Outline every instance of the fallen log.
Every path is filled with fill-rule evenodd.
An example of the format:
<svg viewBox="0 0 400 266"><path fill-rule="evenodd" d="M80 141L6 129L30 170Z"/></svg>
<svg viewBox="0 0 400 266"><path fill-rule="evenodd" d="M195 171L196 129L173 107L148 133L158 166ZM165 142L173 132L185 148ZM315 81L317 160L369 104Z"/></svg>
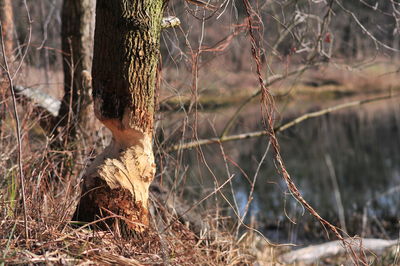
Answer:
<svg viewBox="0 0 400 266"><path fill-rule="evenodd" d="M57 99L45 93L39 89L32 88L20 86L21 85L15 85L14 89L17 95L22 96L26 99L36 104L47 112L55 118L58 114L60 107L61 103L62 102Z"/></svg>
<svg viewBox="0 0 400 266"><path fill-rule="evenodd" d="M292 264L290 263L300 262L308 264L314 263L322 259L339 255L343 255L347 252L343 245L342 241L337 240L317 245L312 245L305 248L301 248L284 254L280 256L280 261L286 264ZM368 239L356 238L354 239L346 239L350 244L354 252L360 252L361 249L366 252L366 256L369 252L376 255L381 255L389 248L397 244L400 248L400 239L394 240L372 239Z"/></svg>

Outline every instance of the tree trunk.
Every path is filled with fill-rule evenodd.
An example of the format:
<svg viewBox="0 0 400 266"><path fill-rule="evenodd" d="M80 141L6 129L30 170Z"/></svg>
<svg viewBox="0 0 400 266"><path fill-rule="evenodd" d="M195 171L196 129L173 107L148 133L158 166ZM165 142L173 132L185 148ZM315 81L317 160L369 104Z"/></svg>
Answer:
<svg viewBox="0 0 400 266"><path fill-rule="evenodd" d="M59 140L66 144L65 138L74 139L76 136L76 126L78 125L84 132L89 129L89 110L91 103L91 93L90 74L92 67L93 44L95 5L96 0L64 0L62 8L62 26L61 30L62 40L63 59L64 79L64 95L58 116L50 127L53 130L58 127L63 131Z"/></svg>
<svg viewBox="0 0 400 266"><path fill-rule="evenodd" d="M0 18L2 31L2 35L1 37L4 44L4 50L5 54L4 55L9 63L13 60L13 33L14 29L12 4L11 0L0 0ZM6 116L6 105L5 103L7 99L9 83L5 73L1 70L0 95L0 101L1 105L0 110L0 137L2 137L3 131L3 123ZM4 60L1 60L1 64L3 64Z"/></svg>
<svg viewBox="0 0 400 266"><path fill-rule="evenodd" d="M14 29L12 4L11 0L0 0L0 18L2 25L2 37L4 41L4 45L5 51L7 56L12 56L13 46L13 33Z"/></svg>
<svg viewBox="0 0 400 266"><path fill-rule="evenodd" d="M155 174L154 158L152 148L155 80L159 55L159 44L163 4L163 0L98 0L96 10L96 22L93 65L93 92L94 106L96 117L113 133L113 139L110 145L100 154L86 171L83 182L83 188L81 201L75 214L74 219L82 221L93 221L97 217L114 215L114 219L107 220L109 225L113 225L115 230L123 229L122 234L145 231L149 224L148 215L148 191Z"/></svg>

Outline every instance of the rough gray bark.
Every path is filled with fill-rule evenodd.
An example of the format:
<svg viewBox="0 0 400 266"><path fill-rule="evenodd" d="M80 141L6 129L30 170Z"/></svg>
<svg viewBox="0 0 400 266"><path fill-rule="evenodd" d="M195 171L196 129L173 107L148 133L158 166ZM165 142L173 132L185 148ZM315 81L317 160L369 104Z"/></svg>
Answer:
<svg viewBox="0 0 400 266"><path fill-rule="evenodd" d="M93 71L93 98L96 117L107 127L111 130L113 137L112 143L100 154L86 171L83 182L83 196L73 219L83 221L91 221L98 216L106 216L111 215L118 216L111 224L117 232L120 227L124 235L134 232L144 232L148 226L148 191L155 174L154 158L152 148L155 82L159 55L159 44L163 4L163 0L98 0L96 8L96 26L94 44Z"/></svg>

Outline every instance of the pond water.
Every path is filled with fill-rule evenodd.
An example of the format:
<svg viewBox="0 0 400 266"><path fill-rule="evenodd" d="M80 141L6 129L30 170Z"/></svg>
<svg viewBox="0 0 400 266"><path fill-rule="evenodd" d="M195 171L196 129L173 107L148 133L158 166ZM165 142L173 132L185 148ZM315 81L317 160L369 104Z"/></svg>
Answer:
<svg viewBox="0 0 400 266"><path fill-rule="evenodd" d="M374 103L307 120L279 134L282 155L288 171L304 198L324 217L349 233L370 237L394 237L399 234L400 202L400 105L397 98L389 101ZM275 241L300 243L311 239L322 238L326 234L322 227L293 199L275 168L272 151L268 149L268 137L255 138L224 143L222 147L216 144L205 146L200 149L185 150L179 157L185 171L182 175L187 189L185 194L199 199L232 176L232 187L226 185L222 191L226 199L219 195L221 206L226 207L225 214L234 217L235 213L229 205L236 206L241 215L245 210L251 188L250 182L256 177L253 199L250 205L246 221L252 216L256 218L258 228L264 232L266 236ZM199 138L213 137L223 128L225 119L231 115L230 110L220 110L215 114L201 114L198 131ZM259 105L249 108L241 115L232 133L256 131L262 129ZM285 121L298 116L300 112L292 111L290 115L281 114ZM215 207L215 201L209 199L208 208Z"/></svg>

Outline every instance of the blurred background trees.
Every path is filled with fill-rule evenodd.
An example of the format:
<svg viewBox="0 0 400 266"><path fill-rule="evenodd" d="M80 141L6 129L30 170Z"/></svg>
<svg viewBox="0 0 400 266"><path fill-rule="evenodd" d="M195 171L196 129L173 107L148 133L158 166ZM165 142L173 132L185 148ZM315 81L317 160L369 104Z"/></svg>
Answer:
<svg viewBox="0 0 400 266"><path fill-rule="evenodd" d="M320 28L327 10L329 1L268 1L255 7L260 14L262 23L263 41L271 48L266 50L271 58L278 60L287 55L297 56L311 50L322 30L331 35L332 43L332 52L335 58L353 58L364 59L378 50L386 54L390 51L381 50L379 42L395 49L398 45L398 1L333 1L329 22L326 29ZM66 21L63 35L65 40L67 35L72 36L72 32L77 36L78 30L72 31L74 25L78 29L80 15L85 18L85 14L76 13L77 9L90 13L94 10L87 7L94 4L82 1L66 2L63 7L62 0L40 1L41 2L28 1L31 15L35 20L32 26L32 44L37 49L30 49L29 58L26 62L36 67L51 70L60 69L62 56L60 49L67 51L68 44L61 45L62 39L61 24L63 17ZM193 16L203 10L196 11L197 6L181 1L173 1L167 9L169 13L178 15L182 22L182 30L188 33L186 38L179 34L165 33L163 47L165 61L171 60L184 49L190 48L180 45L185 39L192 44L198 42L201 20ZM246 17L245 11L241 1L234 1L219 8L215 17L211 17L206 21L206 25L212 25L208 30L204 40L210 46L217 43L233 32L237 32ZM13 7L16 11L14 35L20 45L26 41L27 29L26 15L22 12L23 8L22 0L12 1ZM238 50L246 51L247 41L243 30L241 34L236 34L232 46L226 53L233 54L227 58L236 63L235 57ZM83 21L88 31L92 24L88 21ZM67 17L76 17L75 23L68 22ZM88 39L85 49L91 47ZM369 35L375 36L375 42ZM327 35L326 38L320 41L328 41ZM83 3L80 8L79 2Z"/></svg>

